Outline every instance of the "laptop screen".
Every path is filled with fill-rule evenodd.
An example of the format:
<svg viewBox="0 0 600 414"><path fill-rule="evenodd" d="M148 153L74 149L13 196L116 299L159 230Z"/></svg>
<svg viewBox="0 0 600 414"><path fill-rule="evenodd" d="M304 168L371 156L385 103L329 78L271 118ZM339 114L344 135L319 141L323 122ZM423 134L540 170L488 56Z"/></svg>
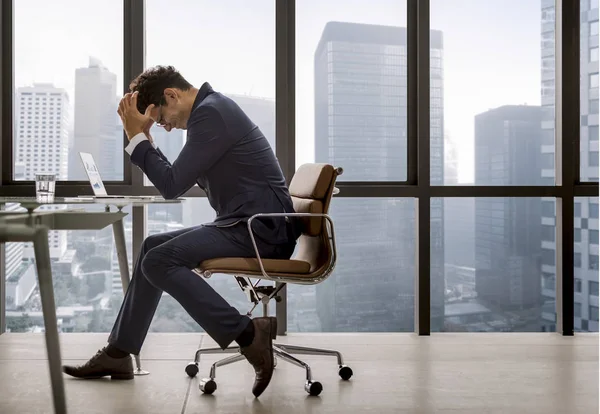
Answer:
<svg viewBox="0 0 600 414"><path fill-rule="evenodd" d="M100 175L92 154L88 153L80 152L80 157L83 165L86 172L91 185L95 196L106 196L107 194L106 190L101 179Z"/></svg>

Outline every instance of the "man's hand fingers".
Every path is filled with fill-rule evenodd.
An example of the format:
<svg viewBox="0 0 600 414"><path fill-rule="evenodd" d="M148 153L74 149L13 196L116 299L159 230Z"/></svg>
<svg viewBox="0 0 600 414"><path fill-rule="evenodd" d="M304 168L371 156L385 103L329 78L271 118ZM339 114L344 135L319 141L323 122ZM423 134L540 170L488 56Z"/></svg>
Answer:
<svg viewBox="0 0 600 414"><path fill-rule="evenodd" d="M138 91L137 91L133 93L131 97L130 104L132 108L132 109L137 111L137 101Z"/></svg>
<svg viewBox="0 0 600 414"><path fill-rule="evenodd" d="M128 111L130 107L130 105L131 93L127 93L122 100L124 112Z"/></svg>
<svg viewBox="0 0 600 414"><path fill-rule="evenodd" d="M150 117L151 112L152 110L155 106L154 104L150 104L150 106L149 104L145 111L145 116Z"/></svg>
<svg viewBox="0 0 600 414"><path fill-rule="evenodd" d="M124 99L126 98L122 98L119 103L118 108L118 112L119 110L121 115L122 114L124 110Z"/></svg>

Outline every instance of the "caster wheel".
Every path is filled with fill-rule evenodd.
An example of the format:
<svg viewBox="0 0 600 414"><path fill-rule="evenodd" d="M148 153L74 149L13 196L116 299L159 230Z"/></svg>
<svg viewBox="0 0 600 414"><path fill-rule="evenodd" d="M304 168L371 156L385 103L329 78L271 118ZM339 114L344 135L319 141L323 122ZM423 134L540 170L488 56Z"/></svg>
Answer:
<svg viewBox="0 0 600 414"><path fill-rule="evenodd" d="M217 385L215 381L211 379L207 378L205 378L200 381L199 389L205 394L212 394L216 391L217 387Z"/></svg>
<svg viewBox="0 0 600 414"><path fill-rule="evenodd" d="M353 373L352 369L349 367L345 365L343 365L339 367L338 375L344 380L348 380L352 377Z"/></svg>
<svg viewBox="0 0 600 414"><path fill-rule="evenodd" d="M306 392L312 396L317 396L322 392L323 388L323 387L320 382L312 381L307 381L305 384L305 388Z"/></svg>
<svg viewBox="0 0 600 414"><path fill-rule="evenodd" d="M197 374L199 371L198 364L194 362L191 362L186 366L185 371L190 378L194 378Z"/></svg>

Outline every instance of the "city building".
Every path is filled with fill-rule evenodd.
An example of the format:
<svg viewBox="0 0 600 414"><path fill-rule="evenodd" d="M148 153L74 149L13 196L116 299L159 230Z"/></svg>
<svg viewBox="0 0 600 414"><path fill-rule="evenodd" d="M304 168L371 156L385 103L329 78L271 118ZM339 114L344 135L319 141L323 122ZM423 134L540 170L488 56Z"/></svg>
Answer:
<svg viewBox="0 0 600 414"><path fill-rule="evenodd" d="M581 127L580 140L580 167L581 181L598 181L599 149L599 99L598 76L599 69L598 0L581 1L580 26L581 78L580 99ZM574 322L576 330L598 332L599 326L598 269L599 257L598 234L599 230L598 209L598 197L575 198L575 270L575 293ZM551 0L541 0L542 11L542 51L541 55L542 73L542 104L545 116L542 122L543 138L541 151L545 161L541 173L549 185L554 184L555 173L554 164L555 150L554 107L556 98L555 53L555 3ZM544 303L541 329L545 331L556 331L556 245L555 241L556 223L556 210L554 198L544 198L541 221L544 229L542 244L544 260L542 264L543 280L542 290Z"/></svg>
<svg viewBox="0 0 600 414"><path fill-rule="evenodd" d="M68 107L69 103L68 95L64 89L56 88L50 84L34 84L33 86L18 88L16 97L15 116L15 144L14 148L15 162L23 165L22 180L34 180L37 172L55 173L58 179L66 179L68 170L68 134L67 130L69 121Z"/></svg>
<svg viewBox="0 0 600 414"><path fill-rule="evenodd" d="M315 161L329 163L344 168L343 181L369 181L406 180L407 165L407 33L405 28L351 23L328 22L315 52ZM339 260L334 276L316 287L316 303L322 331L409 331L413 329L415 260L415 213L413 200L365 199L339 200L332 204L331 213L335 220ZM443 133L442 32L431 30L431 185L443 185ZM441 199L433 200L431 214L431 300L432 330L441 330L444 316L443 208Z"/></svg>
<svg viewBox="0 0 600 414"><path fill-rule="evenodd" d="M514 331L539 330L539 320L541 316L541 225L537 224L541 215L541 200L537 198L482 198L475 198L475 230L476 290L479 301L488 307L492 306L503 312L516 312L507 315ZM526 179L528 183L540 185L542 180L540 176L542 157L540 152L542 109L538 106L503 106L475 116L475 185L519 185Z"/></svg>
<svg viewBox="0 0 600 414"><path fill-rule="evenodd" d="M90 57L88 67L75 69L74 133L73 150L70 155L69 180L88 180L79 157L79 152L90 152L94 157L103 181L123 180L122 154L120 160L115 157L117 151L122 153L123 149L122 133L115 133L116 113L117 77L104 66L100 60Z"/></svg>
<svg viewBox="0 0 600 414"><path fill-rule="evenodd" d="M68 152L69 98L66 91L51 84L36 83L32 86L18 88L16 94L14 131L15 135L14 147L15 165L15 179L35 180L35 174L41 172L56 174L57 180L66 180L68 176ZM49 241L51 252L51 257L55 259L61 257L66 249L67 241L66 233L54 231L49 234ZM24 258L34 258L32 244L28 243L24 245ZM44 206L44 210L65 208L60 206Z"/></svg>
<svg viewBox="0 0 600 414"><path fill-rule="evenodd" d="M471 268L475 268L475 198L467 197L449 198L444 199L444 237L445 241L444 245L445 265L458 266Z"/></svg>

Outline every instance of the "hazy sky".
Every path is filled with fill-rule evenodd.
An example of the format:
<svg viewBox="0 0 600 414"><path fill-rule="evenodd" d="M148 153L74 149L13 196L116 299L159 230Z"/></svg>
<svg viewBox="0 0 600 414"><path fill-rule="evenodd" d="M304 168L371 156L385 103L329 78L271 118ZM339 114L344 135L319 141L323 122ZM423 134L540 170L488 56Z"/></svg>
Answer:
<svg viewBox="0 0 600 414"><path fill-rule="evenodd" d="M473 143L474 115L504 104L540 105L541 27L540 0L431 0L431 27L444 32L444 116L446 132L456 144L459 155L459 180L468 183L473 177ZM173 64L196 86L207 80L220 92L275 98L275 0L147 0L147 32L146 37L147 65ZM89 55L97 57L116 75L122 86L123 48L123 6L120 0L89 1L83 0L20 0L15 3L15 86L29 85L35 82L50 82L67 89L73 101L75 68L88 66ZM296 66L297 86L297 164L314 161L314 97L313 93L314 53L325 24L329 21L340 21L401 26L406 26L406 1L378 0L297 0Z"/></svg>

